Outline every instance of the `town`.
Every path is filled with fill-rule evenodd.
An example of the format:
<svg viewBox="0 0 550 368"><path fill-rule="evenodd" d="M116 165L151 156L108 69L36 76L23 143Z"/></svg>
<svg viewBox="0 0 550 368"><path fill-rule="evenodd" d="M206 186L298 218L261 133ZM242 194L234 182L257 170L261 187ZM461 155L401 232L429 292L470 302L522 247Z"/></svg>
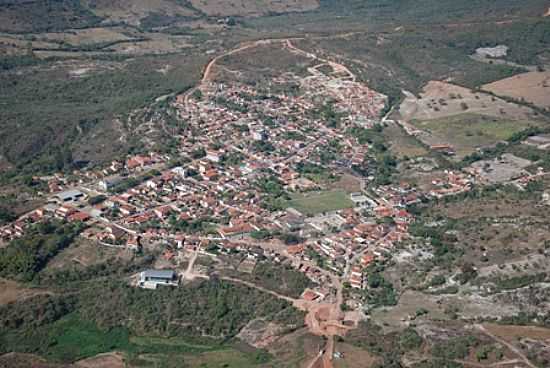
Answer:
<svg viewBox="0 0 550 368"><path fill-rule="evenodd" d="M101 167L74 171L70 176L61 174L35 178L48 184L47 203L0 229L0 237L3 244L22 236L34 224L54 219L64 222L86 224L79 236L93 241L100 247L119 248L137 254L160 254L154 269L143 270L133 278L133 285L149 289L166 286L176 287L197 278L217 277L252 287L261 287L225 272L224 258L239 258L238 270L248 274L259 262L278 263L302 272L315 286L308 288L296 299L289 298L295 306L307 312L306 323L313 333L326 336L342 335L366 318L375 301L368 297L369 277L366 270L374 263L391 259L397 245L415 243L408 229L415 218L406 208L423 201L466 193L477 185L508 182L522 188L531 180L545 174L541 168L535 175L524 170L531 162L509 155L494 161L480 161L463 170L447 169L432 177L426 185L384 182L384 173L396 164L383 154L384 148L377 137L386 124L401 124L387 118L387 97L356 81L352 72L342 65L318 59L319 64L308 69L309 76L303 77L291 73L271 79L268 89L240 83L226 83L208 79L196 88L176 97L170 102L180 127L174 135L177 155L153 151L130 156ZM430 149L454 155L452 146L435 144ZM527 144L549 144L544 138L529 137ZM402 128L413 136L419 131L402 122ZM200 257L208 259L213 266L196 265ZM284 46L293 52L300 52L288 40Z"/></svg>

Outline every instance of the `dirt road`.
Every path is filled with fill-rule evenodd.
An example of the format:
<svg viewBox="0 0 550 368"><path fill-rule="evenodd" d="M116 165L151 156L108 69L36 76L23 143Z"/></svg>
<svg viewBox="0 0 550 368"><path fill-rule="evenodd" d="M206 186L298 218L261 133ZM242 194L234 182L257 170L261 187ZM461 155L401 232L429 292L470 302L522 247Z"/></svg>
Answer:
<svg viewBox="0 0 550 368"><path fill-rule="evenodd" d="M213 69L217 62L226 57L249 49L263 45L269 45L275 43L280 43L286 46L291 51L303 56L317 60L321 62L329 64L335 70L347 73L352 81L356 81L356 76L343 64L328 60L298 48L291 42L307 39L304 37L294 37L290 38L276 38L257 40L257 41L245 43L233 49L227 51L215 57L208 62L204 69L200 83L196 86L184 93L184 106L187 106L189 98L196 90L200 88L202 84L206 83L212 79ZM314 39L331 38L347 38L355 33L346 33L344 34L322 37L317 37Z"/></svg>
<svg viewBox="0 0 550 368"><path fill-rule="evenodd" d="M513 352L518 355L521 360L528 366L532 368L537 368L537 366L530 362L530 361L525 355L522 351L512 344L505 340L495 335L486 329L483 325L479 324L475 324L474 327L481 332L490 337L496 341L509 348Z"/></svg>

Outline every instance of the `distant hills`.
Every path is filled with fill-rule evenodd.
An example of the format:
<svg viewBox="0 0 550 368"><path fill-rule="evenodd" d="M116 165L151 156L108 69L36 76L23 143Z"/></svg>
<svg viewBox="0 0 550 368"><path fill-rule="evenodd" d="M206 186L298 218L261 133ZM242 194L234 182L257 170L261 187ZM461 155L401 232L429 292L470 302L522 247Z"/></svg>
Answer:
<svg viewBox="0 0 550 368"><path fill-rule="evenodd" d="M296 12L306 11L316 9L319 5L319 0L170 0L56 0L52 1L44 0L0 0L0 31L9 32L29 32L58 31L69 28L80 28L109 23L127 24L138 26L143 19L152 16L183 18L221 17L232 16L259 16L269 14Z"/></svg>

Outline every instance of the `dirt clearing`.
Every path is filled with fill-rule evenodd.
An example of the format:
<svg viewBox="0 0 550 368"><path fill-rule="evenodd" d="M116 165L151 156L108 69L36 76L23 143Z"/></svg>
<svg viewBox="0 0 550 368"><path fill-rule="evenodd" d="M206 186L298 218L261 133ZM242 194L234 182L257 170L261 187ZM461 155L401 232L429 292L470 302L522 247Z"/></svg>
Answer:
<svg viewBox="0 0 550 368"><path fill-rule="evenodd" d="M346 343L337 342L335 346L335 352L340 354L341 358L333 359L333 366L336 368L364 368L373 367L375 363L379 363L379 359L378 359L372 355L367 351Z"/></svg>
<svg viewBox="0 0 550 368"><path fill-rule="evenodd" d="M84 268L96 264L102 263L108 260L113 259L118 257L126 259L132 255L123 250L101 246L89 240L79 238L75 243L61 252L50 261L45 269L50 271L68 268L75 266L78 268Z"/></svg>
<svg viewBox="0 0 550 368"><path fill-rule="evenodd" d="M467 113L473 113L515 120L532 120L535 116L533 110L527 107L507 102L503 100L485 93L473 91L463 87L444 82L436 81L431 81L424 87L419 99L411 93L407 93L407 97L400 106L400 113L404 121L418 120L422 121L447 117Z"/></svg>
<svg viewBox="0 0 550 368"><path fill-rule="evenodd" d="M75 363L75 367L88 368L125 368L126 366L124 359L121 353L114 352L112 353L107 353L96 355L96 356L81 360Z"/></svg>
<svg viewBox="0 0 550 368"><path fill-rule="evenodd" d="M190 0L193 7L205 13L210 16L230 16L234 15L243 16L258 16L272 12L276 13L297 12L312 10L316 9L319 5L319 0L303 0L299 1L293 0L258 0L254 1L246 0L212 0L208 1L202 0Z"/></svg>
<svg viewBox="0 0 550 368"><path fill-rule="evenodd" d="M536 340L550 341L550 329L541 327L531 326L500 325L496 324L483 324L484 327L491 333L507 341L512 342L520 338L528 338Z"/></svg>
<svg viewBox="0 0 550 368"><path fill-rule="evenodd" d="M41 294L50 293L46 290L25 288L18 283L14 281L9 280L0 278L0 305L4 305L13 302Z"/></svg>
<svg viewBox="0 0 550 368"><path fill-rule="evenodd" d="M550 71L546 71L544 72L530 72L503 79L483 86L482 89L489 91L497 95L507 96L519 100L524 100L542 108L550 108Z"/></svg>

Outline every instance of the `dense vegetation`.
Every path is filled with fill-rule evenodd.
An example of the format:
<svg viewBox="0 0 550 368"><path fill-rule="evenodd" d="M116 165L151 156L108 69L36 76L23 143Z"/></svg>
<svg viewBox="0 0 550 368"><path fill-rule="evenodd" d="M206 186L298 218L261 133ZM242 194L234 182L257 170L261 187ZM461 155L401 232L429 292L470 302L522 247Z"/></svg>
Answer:
<svg viewBox="0 0 550 368"><path fill-rule="evenodd" d="M0 276L14 278L27 281L32 280L48 261L63 249L69 245L82 228L81 224L69 225L62 225L55 223L41 223L33 227L24 237L14 240L5 248L0 249Z"/></svg>
<svg viewBox="0 0 550 368"><path fill-rule="evenodd" d="M5 32L45 32L58 31L70 28L79 28L90 27L98 24L102 19L84 7L80 1L67 0L47 1L49 0L20 1L4 0L0 2L0 31Z"/></svg>
<svg viewBox="0 0 550 368"><path fill-rule="evenodd" d="M410 327L403 331L384 334L381 327L371 322L361 322L358 328L349 332L343 340L355 346L366 349L371 353L378 356L382 359L375 367L394 368L401 368L401 358L404 353L411 351L419 350L423 343L422 337L416 332L414 328Z"/></svg>
<svg viewBox="0 0 550 368"><path fill-rule="evenodd" d="M71 77L65 68L47 68L51 63L44 64L45 69L31 70L21 74L13 70L0 72L0 99L4 102L3 113L3 128L0 134L0 153L10 162L19 165L16 169L34 173L70 168L77 161L107 159L121 153L125 153L135 145L132 136L122 141L118 138L130 127L116 126L111 119L125 116L133 110L145 106L161 95L184 90L193 85L197 78L204 58L196 55L164 56L146 56L128 60L114 58L110 61L96 60L106 66L78 78ZM153 71L171 63L173 68L165 74Z"/></svg>
<svg viewBox="0 0 550 368"><path fill-rule="evenodd" d="M238 274L239 278L252 282L255 284L287 296L298 298L305 289L305 288L314 286L312 282L303 273L298 271L293 267L274 264L270 262L260 262L255 267L252 274Z"/></svg>
<svg viewBox="0 0 550 368"><path fill-rule="evenodd" d="M303 325L303 315L289 303L258 290L214 279L195 283L176 288L160 288L154 291L136 288L129 285L128 276L150 266L152 257L137 257L131 261L113 260L83 268L74 266L57 269L43 269L48 261L71 243L81 229L80 225L64 225L55 222L35 225L25 236L10 243L7 248L0 250L0 276L26 281L50 292L5 305L0 306L0 354L11 351L36 353L58 361L69 362L106 351L121 350L133 356L142 353L191 353L230 348L227 344L251 319L260 318L279 323L292 330ZM284 291L293 292L303 287L304 280L287 270L283 270L285 284ZM257 273L260 278L278 277L281 273L260 267ZM158 342L136 343L134 336L159 336ZM200 346L188 342L208 336ZM163 342L167 338L180 339L174 348L171 341ZM266 356L259 354L258 359L265 361ZM257 360L253 355L251 363Z"/></svg>
<svg viewBox="0 0 550 368"><path fill-rule="evenodd" d="M302 324L303 316L288 303L254 289L214 280L176 288L160 288L154 292L130 287L125 282L112 279L95 279L85 287L69 293L35 297L29 300L0 307L0 352L15 351L33 352L48 355L63 361L72 361L77 358L115 349L132 350L128 343L128 336L198 337L209 336L220 343L232 337L252 319L260 317L296 328ZM88 334L98 335L92 350L86 347ZM66 341L69 333L76 341Z"/></svg>
<svg viewBox="0 0 550 368"><path fill-rule="evenodd" d="M371 263L366 269L367 281L368 287L365 291L365 299L371 307L389 306L396 305L398 300L397 294L391 282L388 281L382 274L385 268L385 264L376 262L378 263Z"/></svg>

